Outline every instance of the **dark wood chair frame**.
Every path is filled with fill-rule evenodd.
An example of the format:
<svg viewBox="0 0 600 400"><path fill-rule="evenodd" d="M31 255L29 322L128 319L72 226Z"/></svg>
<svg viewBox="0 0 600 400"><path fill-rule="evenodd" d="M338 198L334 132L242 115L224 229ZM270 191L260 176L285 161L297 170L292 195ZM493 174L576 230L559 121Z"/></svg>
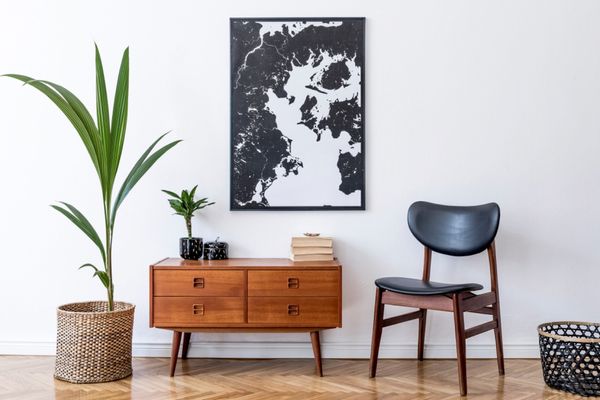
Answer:
<svg viewBox="0 0 600 400"><path fill-rule="evenodd" d="M454 313L455 332L460 392L463 397L467 394L466 356L466 339L493 329L495 334L496 350L498 369L500 375L505 375L498 286L496 251L494 241L487 249L490 271L491 291L483 294L477 294L467 291L444 295L409 295L376 288L372 341L370 363L370 377L374 378L376 374L378 356L382 332L382 328L419 318L418 341L418 360L422 361L424 357L424 345L426 325L427 310L436 310ZM494 318L491 321L466 329L464 325L464 312L469 312L490 315ZM419 310L405 314L384 319L384 305L392 305L418 308ZM429 282L432 250L425 246L422 280Z"/></svg>

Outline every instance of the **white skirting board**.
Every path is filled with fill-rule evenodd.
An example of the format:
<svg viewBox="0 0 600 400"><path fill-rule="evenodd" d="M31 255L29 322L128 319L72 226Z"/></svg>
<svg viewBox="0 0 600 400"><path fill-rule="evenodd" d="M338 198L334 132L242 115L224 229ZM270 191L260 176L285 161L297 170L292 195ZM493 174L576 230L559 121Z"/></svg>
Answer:
<svg viewBox="0 0 600 400"><path fill-rule="evenodd" d="M313 358L311 342L196 342L192 340L189 351L189 357L226 358ZM324 358L338 358L361 359L368 358L370 354L370 343L326 343L322 344L322 354ZM18 342L0 342L0 355L55 355L55 342ZM133 355L137 357L170 357L171 343L133 343ZM416 344L382 344L380 348L380 358L416 358ZM505 344L504 353L506 358L539 358L539 348L537 344ZM425 346L425 358L456 358L456 350L454 344L434 344ZM467 358L496 358L494 345L486 344L472 344L467 346Z"/></svg>

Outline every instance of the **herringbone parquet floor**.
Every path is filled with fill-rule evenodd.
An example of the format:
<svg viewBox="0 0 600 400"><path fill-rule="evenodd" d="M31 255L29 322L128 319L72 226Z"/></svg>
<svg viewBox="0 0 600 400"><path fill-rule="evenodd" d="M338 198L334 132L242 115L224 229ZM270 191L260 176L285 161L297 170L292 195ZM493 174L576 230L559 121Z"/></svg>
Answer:
<svg viewBox="0 0 600 400"><path fill-rule="evenodd" d="M324 378L315 377L313 359L245 360L205 359L180 360L175 378L168 378L168 358L135 358L134 363L134 376L120 381L102 384L75 385L52 379L54 357L2 356L0 360L0 400L31 400L46 399L69 400L194 400L198 399L215 400L229 399L244 400L324 400L408 399L433 400L459 399L455 360L380 360L377 379L368 379L368 360L324 360ZM507 376L497 376L496 360L468 360L469 399L574 399L578 398L544 387L539 361L510 359L506 364Z"/></svg>

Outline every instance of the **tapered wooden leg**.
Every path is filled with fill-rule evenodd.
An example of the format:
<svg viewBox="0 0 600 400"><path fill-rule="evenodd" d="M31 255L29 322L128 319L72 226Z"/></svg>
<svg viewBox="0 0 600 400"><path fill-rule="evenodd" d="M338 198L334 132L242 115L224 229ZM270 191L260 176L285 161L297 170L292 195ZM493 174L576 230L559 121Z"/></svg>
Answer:
<svg viewBox="0 0 600 400"><path fill-rule="evenodd" d="M500 309L498 301L494 306L495 314L495 319L497 323L497 327L494 329L495 337L497 358L498 370L500 375L504 375L505 373L504 361L503 348L502 331L501 324Z"/></svg>
<svg viewBox="0 0 600 400"><path fill-rule="evenodd" d="M177 331L173 331L172 344L171 358L170 363L170 377L173 377L175 372L176 364L177 366L177 361L181 339L181 332Z"/></svg>
<svg viewBox="0 0 600 400"><path fill-rule="evenodd" d="M187 359L187 357L189 346L191 336L191 332L184 332L183 335L182 353L181 358L183 359Z"/></svg>
<svg viewBox="0 0 600 400"><path fill-rule="evenodd" d="M462 309L461 298L460 294L454 294L453 297L455 332L457 353L458 373L461 396L466 396L467 392L466 358L466 341L464 325L464 315Z"/></svg>
<svg viewBox="0 0 600 400"><path fill-rule="evenodd" d="M321 377L323 376L322 368L322 364L320 344L320 336L319 331L312 331L310 333L313 351L314 356L316 365L317 375Z"/></svg>
<svg viewBox="0 0 600 400"><path fill-rule="evenodd" d="M503 346L500 309L498 286L496 251L494 241L492 244L487 248L490 267L491 287L496 296L496 302L492 307L494 320L496 321L497 325L494 331L495 335L497 359L499 374L503 376L505 372L504 363Z"/></svg>
<svg viewBox="0 0 600 400"><path fill-rule="evenodd" d="M374 378L376 375L378 356L381 338L383 326L384 304L382 304L382 291L380 288L376 288L374 312L373 329L372 336L371 353L369 367L370 371L369 374L370 378Z"/></svg>
<svg viewBox="0 0 600 400"><path fill-rule="evenodd" d="M421 361L424 359L424 345L425 339L426 325L427 309L420 309L421 313L421 317L419 319L418 345L418 360Z"/></svg>

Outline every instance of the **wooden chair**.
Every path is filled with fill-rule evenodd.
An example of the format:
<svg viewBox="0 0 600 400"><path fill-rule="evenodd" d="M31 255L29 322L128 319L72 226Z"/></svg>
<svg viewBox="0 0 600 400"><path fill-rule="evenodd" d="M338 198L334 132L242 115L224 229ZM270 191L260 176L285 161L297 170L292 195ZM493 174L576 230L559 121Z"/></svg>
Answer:
<svg viewBox="0 0 600 400"><path fill-rule="evenodd" d="M375 280L376 290L370 366L370 378L375 377L382 331L384 327L415 319L419 319L418 340L418 359L423 360L427 310L436 310L452 312L454 317L460 391L463 396L467 394L466 355L466 339L493 329L495 334L497 361L500 375L504 375L504 364L498 286L496 255L494 241L500 220L500 209L496 203L467 207L447 206L424 202L415 202L408 210L408 225L415 238L424 245L424 258L422 279L390 277ZM483 289L482 285L475 283L451 284L433 282L429 280L432 251L446 255L462 257L480 253L487 250L490 270L491 292L479 294L471 293ZM492 315L493 320L468 329L464 327L464 312ZM417 311L384 319L384 305L392 305L418 308Z"/></svg>

